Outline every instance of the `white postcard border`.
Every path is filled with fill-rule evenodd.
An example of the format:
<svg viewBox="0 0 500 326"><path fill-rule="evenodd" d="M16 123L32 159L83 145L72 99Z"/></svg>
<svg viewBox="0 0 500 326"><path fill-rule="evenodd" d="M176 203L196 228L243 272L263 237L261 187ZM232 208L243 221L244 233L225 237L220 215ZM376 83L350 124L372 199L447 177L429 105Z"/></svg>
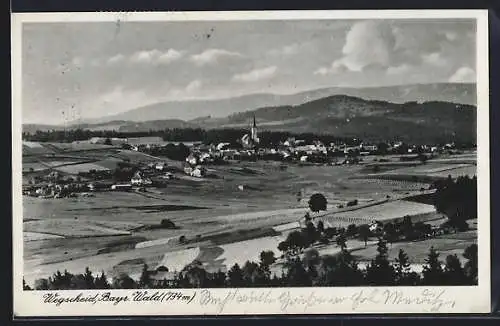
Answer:
<svg viewBox="0 0 500 326"><path fill-rule="evenodd" d="M111 12L89 13L25 13L12 15L12 92L13 106L12 110L13 222L13 296L14 317L38 316L112 316L135 315L191 315L292 314L411 313L485 313L491 311L490 260L490 198L489 129L488 12L484 10L357 10L344 11L278 11L256 12L151 12L115 13ZM82 298L102 294L107 291L22 291L23 256L21 164L22 166L21 63L22 24L30 22L83 22L124 21L251 20L331 19L422 19L477 18L477 128L478 218L479 286L461 287L407 287L305 288L183 289L162 290L163 292L182 293L180 300L171 299L161 303L153 301L128 301L115 304L108 302L93 304L86 302L56 305L43 302L44 295L56 292L61 296L74 297L81 293ZM109 290L112 296L132 296L136 290ZM390 295L402 295L399 302L387 300ZM430 302L423 299L438 296L439 301ZM191 298L191 303L181 299Z"/></svg>

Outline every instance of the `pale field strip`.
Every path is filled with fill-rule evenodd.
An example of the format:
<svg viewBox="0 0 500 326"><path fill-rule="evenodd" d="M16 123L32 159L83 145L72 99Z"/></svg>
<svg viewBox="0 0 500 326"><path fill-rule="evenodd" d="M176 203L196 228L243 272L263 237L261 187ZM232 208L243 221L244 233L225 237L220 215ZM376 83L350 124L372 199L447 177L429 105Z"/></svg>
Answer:
<svg viewBox="0 0 500 326"><path fill-rule="evenodd" d="M23 231L23 238L24 242L34 241L45 240L64 238L63 236L52 234L43 233L35 232L29 232L25 231L24 233Z"/></svg>
<svg viewBox="0 0 500 326"><path fill-rule="evenodd" d="M23 141L23 145L28 147L31 148L43 148L43 147L39 142Z"/></svg>
<svg viewBox="0 0 500 326"><path fill-rule="evenodd" d="M87 221L81 221L73 219L45 219L43 220L37 220L25 221L23 224L23 228L25 232L37 232L58 235L64 237L84 237L95 236L118 235L130 235L131 231L121 230L103 226Z"/></svg>
<svg viewBox="0 0 500 326"><path fill-rule="evenodd" d="M174 241L178 241L179 237L177 236L172 236L174 237L162 238L153 240L145 241L138 243L135 246L136 249L149 247L156 246L168 245L168 244L173 242Z"/></svg>
<svg viewBox="0 0 500 326"><path fill-rule="evenodd" d="M91 170L102 171L109 171L110 169L95 163L85 163L81 164L73 165L68 165L62 166L55 168L55 170L70 174L77 174L81 172L83 173L87 172Z"/></svg>
<svg viewBox="0 0 500 326"><path fill-rule="evenodd" d="M187 265L193 262L199 255L201 251L199 247L195 247L197 248L192 248L183 250L166 253L160 261L158 262L157 267L161 266L165 266L171 271L180 271Z"/></svg>

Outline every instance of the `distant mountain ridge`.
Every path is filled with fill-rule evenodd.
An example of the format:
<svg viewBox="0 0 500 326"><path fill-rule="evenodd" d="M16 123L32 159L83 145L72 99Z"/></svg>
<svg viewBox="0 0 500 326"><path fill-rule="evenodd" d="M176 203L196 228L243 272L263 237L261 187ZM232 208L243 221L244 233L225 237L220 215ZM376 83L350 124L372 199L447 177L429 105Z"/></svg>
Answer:
<svg viewBox="0 0 500 326"><path fill-rule="evenodd" d="M366 100L377 100L395 103L402 103L410 101L441 101L472 105L476 104L476 84L440 83L433 84L422 84L376 87L362 88L332 87L306 91L290 95L262 94L253 94L224 99L208 100L192 100L179 102L173 101L154 104L141 107L115 115L90 120L76 121L71 124L84 124L89 123L94 124L115 121L144 121L177 119L187 121L208 115L218 118L225 117L229 115L250 110L254 110L263 107L268 107L290 105L298 105L315 100L334 95L343 95L360 98Z"/></svg>
<svg viewBox="0 0 500 326"><path fill-rule="evenodd" d="M123 132L138 132L177 128L201 128L205 129L224 128L249 128L254 115L260 130L288 131L296 133L307 132L329 134L345 137L356 137L368 140L377 140L398 139L413 142L438 142L454 140L462 142L476 142L476 106L467 104L461 104L457 101L430 100L421 102L414 100L400 103L377 99L365 99L355 96L342 94L325 96L294 105L267 106L233 113L222 117L210 115L186 121L179 119L158 119L147 121L112 120L108 122L72 125L71 128L78 128L96 130L115 130ZM39 125L23 125L23 131L35 130ZM459 84L455 90L469 87ZM52 129L61 130L61 126ZM51 126L44 126L46 131ZM318 90L318 95L323 90Z"/></svg>

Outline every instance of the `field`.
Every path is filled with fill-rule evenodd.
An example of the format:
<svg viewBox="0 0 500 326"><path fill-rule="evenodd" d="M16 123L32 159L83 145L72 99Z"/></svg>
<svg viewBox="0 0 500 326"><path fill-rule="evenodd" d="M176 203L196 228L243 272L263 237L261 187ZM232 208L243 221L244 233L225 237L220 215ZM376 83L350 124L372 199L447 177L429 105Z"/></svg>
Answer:
<svg viewBox="0 0 500 326"><path fill-rule="evenodd" d="M104 270L112 278L118 271L137 276L145 262L153 268L163 265L172 270L179 270L195 259L201 261L210 270L225 270L237 262L241 265L248 260L257 260L261 250L274 250L278 256L277 247L289 231L297 228L300 220L308 210L307 200L314 193L323 193L328 201L327 211L311 215L324 220L333 226L346 226L351 223L361 223L398 218L408 215L429 219L434 215L434 206L404 200L408 197L427 193L429 182L406 180L385 179L388 170L393 175L419 174L426 177L441 173L447 175L454 170L463 173L475 172L465 157L440 158L446 162L433 163L430 159L425 165L410 166L399 163L379 173L369 173L370 158L362 165L322 166L302 166L290 164L283 170L280 162L235 162L228 165L208 167L214 177L201 179L184 177L178 172L179 179L169 181L165 188L148 188L146 192L97 192L94 197L51 199L23 197L25 279L29 283L40 277L47 277L59 269L80 274L87 266L97 274ZM96 166L111 169L119 160L150 161L157 159L137 152L114 149L103 151L100 146L94 150L88 144L76 146L74 153L65 146L48 146L54 150L65 151L65 157L93 158L92 162L84 165L86 169ZM427 252L429 243L405 244L419 262ZM435 245L450 251L462 250L463 244L443 238L433 240ZM41 154L27 156L25 165L62 160ZM83 164L68 164L58 168L67 173L77 173ZM176 229L159 229L160 221L167 218L176 224ZM371 247L355 252L364 257L374 257ZM333 253L338 249L334 246L322 249L322 253ZM356 198L358 205L346 208L346 203ZM27 149L40 149L35 144L24 144ZM181 236L185 236L185 242L178 241Z"/></svg>
<svg viewBox="0 0 500 326"><path fill-rule="evenodd" d="M435 238L407 243L403 242L393 244L388 246L389 259L394 260L397 256L400 249L403 249L408 255L410 261L416 264L424 264L431 246L435 248L440 255L440 259L444 260L446 256L455 254L462 260L464 260L462 255L465 249L470 245L477 242L477 232L474 230L461 233L442 235ZM370 261L376 254L376 246L368 246L370 247L360 249L353 252L353 254L359 261Z"/></svg>

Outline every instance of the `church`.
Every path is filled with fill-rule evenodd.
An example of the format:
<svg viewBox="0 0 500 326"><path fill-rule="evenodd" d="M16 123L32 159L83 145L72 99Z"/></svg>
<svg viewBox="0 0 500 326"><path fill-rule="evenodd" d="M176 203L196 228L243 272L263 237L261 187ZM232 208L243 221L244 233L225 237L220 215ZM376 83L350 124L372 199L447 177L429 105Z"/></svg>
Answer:
<svg viewBox="0 0 500 326"><path fill-rule="evenodd" d="M254 148L258 145L260 141L258 137L258 133L255 116L254 114L253 119L253 124L250 130L250 134L245 134L241 139L242 144L244 148Z"/></svg>

